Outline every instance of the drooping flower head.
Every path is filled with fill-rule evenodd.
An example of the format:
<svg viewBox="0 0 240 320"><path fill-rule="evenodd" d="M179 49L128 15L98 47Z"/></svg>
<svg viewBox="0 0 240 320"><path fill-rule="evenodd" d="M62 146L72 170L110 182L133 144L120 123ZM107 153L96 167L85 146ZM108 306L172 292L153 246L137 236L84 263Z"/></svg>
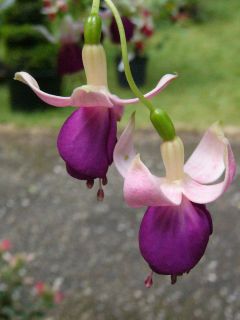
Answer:
<svg viewBox="0 0 240 320"><path fill-rule="evenodd" d="M57 13L60 12L64 13L67 12L68 8L67 1L65 0L43 0L43 6L42 13L47 15L50 21L53 21L56 17Z"/></svg>
<svg viewBox="0 0 240 320"><path fill-rule="evenodd" d="M122 19L123 24L126 36L126 40L129 41L133 38L134 35L135 25L131 19L127 17L123 16ZM112 20L110 26L110 33L112 42L116 44L120 44L120 37L118 27L114 17L112 17Z"/></svg>
<svg viewBox="0 0 240 320"><path fill-rule="evenodd" d="M77 108L63 125L60 131L58 138L57 145L59 153L65 162L68 173L74 178L87 181L87 187L92 188L95 179L99 179L100 185L98 194L100 200L103 196L102 185L107 183L107 171L113 160L113 152L117 139L117 121L121 119L124 105L137 103L140 99L121 99L109 92L107 77L107 66L105 52L101 44L90 44L86 43L82 53L84 68L87 80L87 84L75 89L70 97L61 97L45 93L39 87L36 81L32 76L25 72L19 72L15 74L15 79L27 84L35 93L39 98L48 104L58 107L63 107L72 106ZM164 89L176 76L168 74L164 76L159 82L154 90L150 91L145 97L149 99Z"/></svg>
<svg viewBox="0 0 240 320"><path fill-rule="evenodd" d="M134 115L119 140L114 151L114 160L118 170L124 178L124 196L128 205L132 207L148 207L141 224L139 234L139 244L141 253L153 271L158 274L171 275L173 284L177 276L190 271L198 262L204 254L209 238L212 232L212 224L211 217L205 205L217 199L228 189L235 175L236 165L231 148L220 127L217 123L210 127L188 161L184 164L184 147L180 138L176 137L171 141L164 141L161 146L161 152L166 171L166 176L160 178L153 175L143 163L140 158L135 152L133 146ZM225 176L222 182L216 182L225 171ZM147 286L151 281L151 276L147 281Z"/></svg>
<svg viewBox="0 0 240 320"><path fill-rule="evenodd" d="M71 74L83 70L82 52L82 48L79 43L82 32L82 27L80 23L73 20L72 16L66 15L63 19L60 30L60 49L58 55L58 72L60 75Z"/></svg>
<svg viewBox="0 0 240 320"><path fill-rule="evenodd" d="M63 76L67 74L71 74L83 70L82 51L82 38L84 29L83 27L83 23L79 20L74 19L71 14L65 14L61 20L60 19L60 24L58 29L53 28L55 32L50 32L46 27L42 25L37 25L33 28L44 36L46 40L53 44L59 43L59 50L57 58L57 70L59 75ZM44 13L51 12L57 9L51 6L42 12Z"/></svg>

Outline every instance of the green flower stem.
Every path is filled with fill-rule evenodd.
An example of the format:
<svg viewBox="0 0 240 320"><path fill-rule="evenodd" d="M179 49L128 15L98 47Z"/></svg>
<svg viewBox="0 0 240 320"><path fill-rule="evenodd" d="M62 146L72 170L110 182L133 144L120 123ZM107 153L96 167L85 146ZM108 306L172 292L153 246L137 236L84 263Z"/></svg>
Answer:
<svg viewBox="0 0 240 320"><path fill-rule="evenodd" d="M91 12L91 15L98 15L100 6L100 0L93 0Z"/></svg>
<svg viewBox="0 0 240 320"><path fill-rule="evenodd" d="M125 32L121 17L116 7L112 1L110 0L105 0L106 4L108 5L114 16L119 30L120 38L121 43L122 55L124 66L126 77L130 87L133 92L140 100L149 110L150 112L156 110L151 102L152 101L147 100L142 93L138 88L134 80L132 75L128 58L127 42L126 39Z"/></svg>
<svg viewBox="0 0 240 320"><path fill-rule="evenodd" d="M123 61L124 65L125 74L129 85L134 94L138 97L141 102L147 107L150 112L150 119L153 125L159 134L163 139L165 141L173 140L176 135L175 129L171 119L166 112L159 108L155 108L151 101L145 98L144 96L137 86L133 78L128 58L128 52L125 31L120 14L119 14L118 10L112 1L113 0L104 0L112 12L114 16L119 30Z"/></svg>

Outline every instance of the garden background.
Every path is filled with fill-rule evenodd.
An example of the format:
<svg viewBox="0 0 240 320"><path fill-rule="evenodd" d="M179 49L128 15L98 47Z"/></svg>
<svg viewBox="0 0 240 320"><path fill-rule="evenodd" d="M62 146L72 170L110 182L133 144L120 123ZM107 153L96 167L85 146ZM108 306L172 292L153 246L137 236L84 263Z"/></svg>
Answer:
<svg viewBox="0 0 240 320"><path fill-rule="evenodd" d="M202 23L189 23L185 25L179 24L159 23L159 27L151 40L151 44L148 51L150 59L147 74L147 84L142 89L145 93L156 84L163 74L176 72L179 76L178 80L171 84L167 90L155 98L155 103L168 110L170 114L177 123L185 128L204 129L217 119L222 120L226 126L238 126L240 121L239 112L239 103L240 97L239 84L240 62L239 55L240 45L238 40L240 14L238 0L232 0L228 2L223 0L215 1L200 0L203 17ZM15 124L22 127L43 126L58 128L72 110L52 110L31 114L12 113L8 101L8 91L5 85L0 86L1 106L0 123L5 124ZM107 52L109 67L109 86L111 91L123 97L133 96L131 92L125 89L121 90L116 80L116 68L114 64L114 58L120 49L107 42ZM75 75L65 80L62 86L64 95L70 95L75 87L84 83L84 77L80 75ZM138 110L139 126L145 127L149 125L145 118L147 114L143 107L137 106ZM126 108L125 118L127 120L135 107ZM121 125L126 125L126 120ZM5 50L1 46L1 51Z"/></svg>
<svg viewBox="0 0 240 320"><path fill-rule="evenodd" d="M96 200L96 190L86 190L84 184L67 176L63 161L59 158L55 144L58 129L74 109L48 107L32 112L13 111L10 104L8 84L11 79L0 82L0 239L9 239L13 246L12 251L34 253L35 258L28 268L29 274L39 281L53 283L57 278L65 297L62 303L49 313L48 317L58 320L188 320L192 319L213 320L240 320L240 257L239 253L240 237L239 231L240 225L239 215L240 203L238 174L230 192L209 207L214 220L214 232L205 255L198 266L188 275L181 278L175 286L170 285L169 278L156 277L152 288L148 291L143 285L148 269L138 250L138 229L144 210L135 211L124 204L122 194L122 180L112 165L105 200L101 205ZM240 25L240 0L198 0L201 21L184 20L175 22L163 20L156 21L154 34L148 42L147 53L149 58L145 85L141 88L143 92L149 91L164 74L177 72L178 76L161 94L154 98L154 103L167 110L176 123L189 155L198 142L202 133L209 125L218 120L222 122L232 143L236 158L239 159L240 91L240 43L239 39ZM136 142L148 166L157 174L163 169L159 153L159 137L153 132L148 119L148 111L141 105L126 107L123 120L119 126L121 131L125 126L131 113L137 109L137 129ZM107 53L110 91L122 97L134 96L128 89L120 87L117 81L115 59L119 52L119 47L111 43L107 37L104 43ZM62 95L70 95L74 88L85 83L83 72L63 77ZM4 61L5 53L4 40L0 39L0 58Z"/></svg>

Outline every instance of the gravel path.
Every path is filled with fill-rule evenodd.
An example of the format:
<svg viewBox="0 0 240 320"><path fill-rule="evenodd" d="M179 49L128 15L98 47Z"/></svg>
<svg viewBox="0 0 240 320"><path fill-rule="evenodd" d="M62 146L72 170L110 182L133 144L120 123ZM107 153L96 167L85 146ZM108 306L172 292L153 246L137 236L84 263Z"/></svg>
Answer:
<svg viewBox="0 0 240 320"><path fill-rule="evenodd" d="M196 268L187 276L182 277L175 286L170 286L170 279L166 277L155 277L152 289L145 289L143 281L148 272L148 268L139 253L137 239L139 224L144 211L127 208L122 199L122 180L113 166L109 173L109 183L106 189L105 201L100 204L96 201L96 188L90 191L86 189L84 184L67 176L63 162L58 156L55 145L56 132L0 130L0 238L10 238L17 250L37 253L31 270L36 278L51 281L58 277L64 278L63 286L67 296L63 305L54 314L54 319L59 320L188 320L196 319L207 320L240 320L240 208L239 175L228 194L209 207L214 220L214 234L211 239L205 256ZM141 147L143 159L154 172L159 174L162 168L159 152L159 142L157 137L146 132L138 133L137 144ZM182 134L186 145L187 155L191 152L199 139L199 135ZM238 140L236 138L233 146L237 159L240 154Z"/></svg>

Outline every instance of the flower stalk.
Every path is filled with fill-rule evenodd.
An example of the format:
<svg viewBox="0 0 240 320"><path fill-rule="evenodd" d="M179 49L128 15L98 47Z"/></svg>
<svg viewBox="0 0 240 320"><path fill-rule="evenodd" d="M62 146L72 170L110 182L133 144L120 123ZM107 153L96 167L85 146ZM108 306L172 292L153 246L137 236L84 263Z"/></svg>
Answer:
<svg viewBox="0 0 240 320"><path fill-rule="evenodd" d="M97 15L99 14L100 4L100 0L93 0L91 11L91 15Z"/></svg>
<svg viewBox="0 0 240 320"><path fill-rule="evenodd" d="M120 15L117 9L112 0L104 0L112 12L116 21L118 28L120 36L120 40L122 52L122 56L126 78L130 87L133 92L146 107L147 107L151 114L150 119L153 125L159 134L163 139L165 141L173 140L176 135L174 126L170 118L166 112L161 109L156 109L152 102L146 99L142 93L137 86L133 78L128 58L128 54L126 37L124 28L122 20ZM155 111L158 110L158 112Z"/></svg>

